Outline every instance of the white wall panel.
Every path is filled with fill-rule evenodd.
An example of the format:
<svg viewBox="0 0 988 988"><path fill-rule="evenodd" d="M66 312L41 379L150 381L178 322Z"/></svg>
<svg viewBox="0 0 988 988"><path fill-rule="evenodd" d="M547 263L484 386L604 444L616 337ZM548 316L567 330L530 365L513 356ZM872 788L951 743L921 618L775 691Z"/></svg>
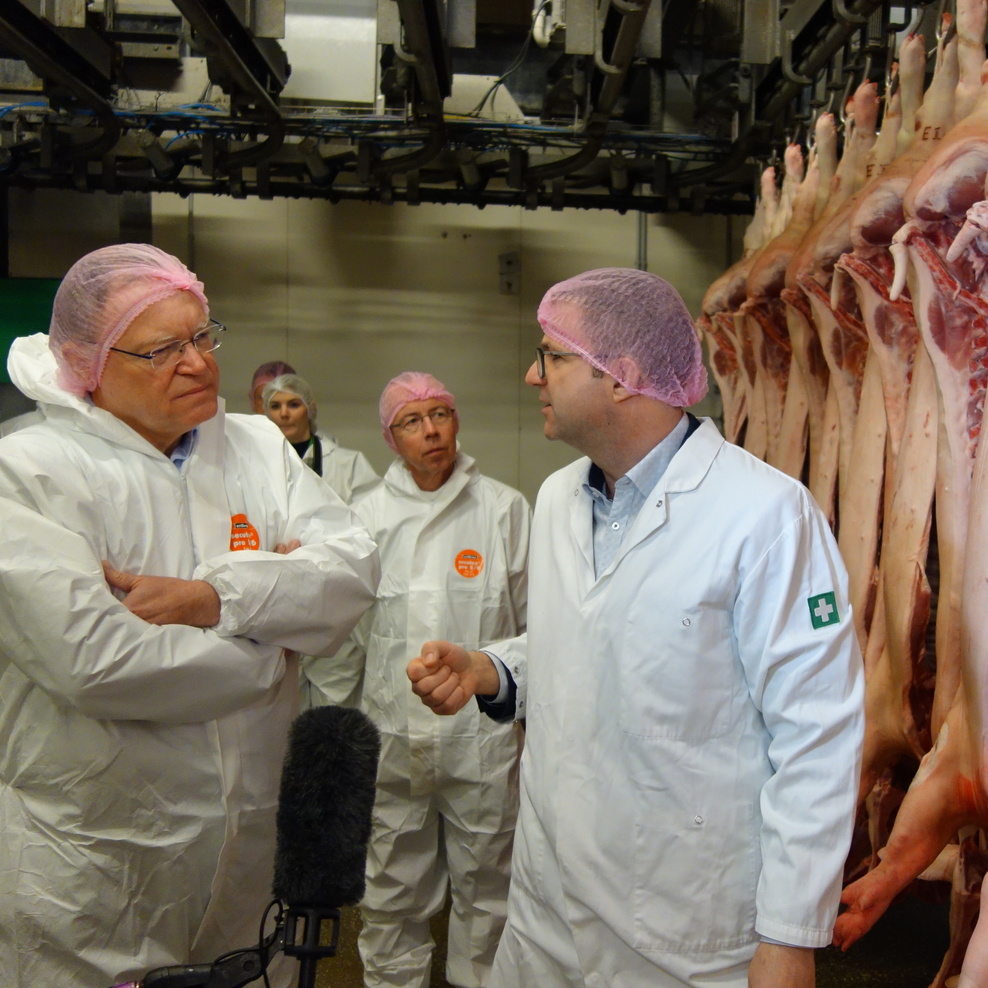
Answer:
<svg viewBox="0 0 988 988"><path fill-rule="evenodd" d="M246 391L253 368L263 360L286 359L311 381L317 397L320 423L348 446L362 449L382 471L391 460L378 426L377 401L385 381L404 369L427 370L439 376L458 397L464 446L490 475L521 488L532 500L544 476L576 456L568 447L544 441L536 391L521 382L541 335L534 315L541 295L552 283L594 266L635 266L638 254L638 216L597 211L527 211L519 208L341 203L156 195L153 199L153 241L189 263L205 283L214 315L230 325L230 334L219 354L223 393L231 410L246 411ZM119 224L112 197L38 191L27 195L11 194L11 275L59 276L80 253L119 238ZM727 266L743 223L718 217L675 216L647 218L648 267L678 285L694 314L708 284ZM520 294L500 294L499 255L515 252L520 256ZM715 401L700 410L717 410Z"/></svg>

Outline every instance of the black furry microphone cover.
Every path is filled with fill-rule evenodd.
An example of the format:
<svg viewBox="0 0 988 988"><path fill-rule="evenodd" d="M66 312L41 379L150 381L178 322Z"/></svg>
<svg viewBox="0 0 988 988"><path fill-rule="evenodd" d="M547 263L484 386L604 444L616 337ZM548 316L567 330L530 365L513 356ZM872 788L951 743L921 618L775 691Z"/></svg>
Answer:
<svg viewBox="0 0 988 988"><path fill-rule="evenodd" d="M379 731L365 715L356 709L328 706L304 711L292 724L281 781L277 821L277 842L274 869L273 895L291 906L338 907L357 903L364 895L367 846L370 834L380 743Z"/></svg>

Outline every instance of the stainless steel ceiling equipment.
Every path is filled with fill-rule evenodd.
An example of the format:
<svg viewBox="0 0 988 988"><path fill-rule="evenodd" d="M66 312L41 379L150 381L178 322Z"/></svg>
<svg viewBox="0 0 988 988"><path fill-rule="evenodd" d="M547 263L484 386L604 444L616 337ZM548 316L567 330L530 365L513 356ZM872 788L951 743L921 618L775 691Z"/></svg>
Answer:
<svg viewBox="0 0 988 988"><path fill-rule="evenodd" d="M944 4L874 0L504 0L375 0L326 0L305 6L307 13L365 14L374 31L365 52L376 90L365 101L340 99L339 47L315 48L324 79L301 97L284 97L292 71L284 41L290 0L234 0L0 0L0 183L14 187L298 197L418 203L431 202L733 214L750 213L760 170L792 140L805 139L818 112L839 109L864 77L885 85L898 34L937 23Z"/></svg>

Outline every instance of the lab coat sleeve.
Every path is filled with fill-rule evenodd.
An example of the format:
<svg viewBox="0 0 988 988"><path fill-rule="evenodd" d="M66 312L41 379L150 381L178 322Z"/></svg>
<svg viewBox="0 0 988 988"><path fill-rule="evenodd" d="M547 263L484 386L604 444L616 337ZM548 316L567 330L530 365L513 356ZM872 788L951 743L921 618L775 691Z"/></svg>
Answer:
<svg viewBox="0 0 988 988"><path fill-rule="evenodd" d="M781 513L773 513L774 536L767 550L744 570L735 611L735 629L750 696L762 715L769 740L768 755L773 773L761 790L761 870L756 893L756 931L764 937L794 946L819 947L830 942L854 818L863 738L863 667L847 598L846 575L831 533L821 513L802 492L800 506L778 530ZM814 629L809 599L832 592L840 620Z"/></svg>
<svg viewBox="0 0 988 988"><path fill-rule="evenodd" d="M507 708L507 704L494 704L483 700L479 701L481 710L493 719L500 721L507 720L522 720L526 717L527 691L527 634L523 634L515 638L498 642L485 646L484 651L492 654L504 665L515 688L515 702L513 710Z"/></svg>
<svg viewBox="0 0 988 988"><path fill-rule="evenodd" d="M224 553L200 563L193 576L211 584L221 599L221 618L214 631L225 637L244 637L314 655L333 655L361 616L373 601L380 576L377 548L364 526L323 481L304 465L287 444L283 444L288 484L288 518L279 541L301 540L302 546L286 556L274 552L242 550Z"/></svg>
<svg viewBox="0 0 988 988"><path fill-rule="evenodd" d="M261 698L286 672L282 650L241 639L224 638L211 631L179 625L155 626L133 615L111 594L94 549L83 537L14 498L2 498L0 508L0 667L6 658L57 702L94 718L185 723L213 720Z"/></svg>

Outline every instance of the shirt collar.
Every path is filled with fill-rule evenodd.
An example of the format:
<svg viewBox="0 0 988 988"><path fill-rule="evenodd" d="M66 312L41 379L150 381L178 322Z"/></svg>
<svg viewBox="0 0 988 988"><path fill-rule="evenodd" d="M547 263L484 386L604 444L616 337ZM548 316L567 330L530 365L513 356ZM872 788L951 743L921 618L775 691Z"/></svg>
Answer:
<svg viewBox="0 0 988 988"><path fill-rule="evenodd" d="M690 427L690 418L685 413L667 436L663 439L624 475L617 481L618 485L626 486L630 484L644 497L649 494L661 478L675 454L683 443ZM602 469L595 464L591 464L585 489L593 496L594 491L606 497L606 482Z"/></svg>
<svg viewBox="0 0 988 988"><path fill-rule="evenodd" d="M170 459L177 468L181 469L185 462L191 455L195 446L198 434L198 426L183 435L170 455Z"/></svg>

